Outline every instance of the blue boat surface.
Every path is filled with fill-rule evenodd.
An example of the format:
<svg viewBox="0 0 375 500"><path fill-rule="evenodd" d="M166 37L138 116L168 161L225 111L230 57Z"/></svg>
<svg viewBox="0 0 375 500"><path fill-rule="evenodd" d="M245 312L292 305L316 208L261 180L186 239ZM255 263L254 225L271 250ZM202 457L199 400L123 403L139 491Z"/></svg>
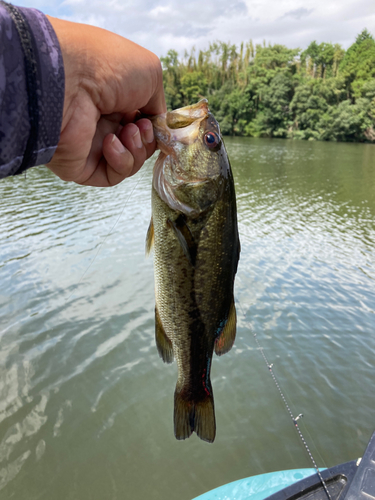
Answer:
<svg viewBox="0 0 375 500"><path fill-rule="evenodd" d="M193 500L334 500L375 500L375 431L370 440L362 458L348 462L326 469L321 469L318 474L315 469L299 469L275 472L263 474L236 481L222 486L197 497Z"/></svg>
<svg viewBox="0 0 375 500"><path fill-rule="evenodd" d="M229 483L196 497L194 500L263 500L275 493L305 478L316 474L315 468L308 468L306 469L300 469L281 471L263 474L239 480Z"/></svg>

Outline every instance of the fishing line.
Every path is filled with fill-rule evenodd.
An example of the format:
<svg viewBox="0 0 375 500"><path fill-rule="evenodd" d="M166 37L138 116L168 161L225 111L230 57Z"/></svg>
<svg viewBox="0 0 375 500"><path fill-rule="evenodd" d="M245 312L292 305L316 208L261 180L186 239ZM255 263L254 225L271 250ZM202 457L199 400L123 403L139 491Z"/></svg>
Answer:
<svg viewBox="0 0 375 500"><path fill-rule="evenodd" d="M100 243L94 257L87 268L84 272L79 280L76 284L77 287L80 284L87 273L96 259L103 245L106 241L108 237L112 234L115 228L119 222L131 197L135 190L138 186L140 182L144 178L147 169L143 168L136 183L135 183L133 188L129 194L126 200L122 210L110 231L109 232ZM67 303L75 292L75 291L74 289L66 300Z"/></svg>
<svg viewBox="0 0 375 500"><path fill-rule="evenodd" d="M320 470L315 461L311 451L306 441L298 424L298 420L304 415L300 413L298 416L294 417L290 407L281 389L280 384L274 372L273 367L273 363L269 363L267 358L255 332L253 332L254 339L272 378L276 386L284 404L289 415L300 438L318 475L328 499L333 500L328 490L326 483L323 478L321 474ZM246 314L245 314L241 304L237 298L238 303L242 312L246 323L247 323Z"/></svg>

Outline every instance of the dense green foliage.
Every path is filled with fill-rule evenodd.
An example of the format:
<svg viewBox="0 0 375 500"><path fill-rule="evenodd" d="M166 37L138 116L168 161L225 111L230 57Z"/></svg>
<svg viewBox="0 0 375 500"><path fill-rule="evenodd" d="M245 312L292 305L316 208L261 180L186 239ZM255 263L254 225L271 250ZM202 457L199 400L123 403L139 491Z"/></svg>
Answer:
<svg viewBox="0 0 375 500"><path fill-rule="evenodd" d="M291 138L317 140L358 141L375 142L375 40L365 28L358 36L354 44L346 51L338 44L312 42L306 50L290 49L282 45L253 45L252 41L238 47L222 42L212 43L207 50L196 55L194 49L180 60L176 51L170 50L166 57L161 58L164 70L164 85L168 109L173 109L193 103L203 97L208 97L210 108L218 120L224 134Z"/></svg>

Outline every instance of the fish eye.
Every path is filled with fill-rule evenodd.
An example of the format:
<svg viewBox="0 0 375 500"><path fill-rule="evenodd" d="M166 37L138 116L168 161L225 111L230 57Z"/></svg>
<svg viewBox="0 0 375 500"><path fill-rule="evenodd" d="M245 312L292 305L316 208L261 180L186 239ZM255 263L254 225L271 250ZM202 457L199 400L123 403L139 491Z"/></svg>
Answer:
<svg viewBox="0 0 375 500"><path fill-rule="evenodd" d="M213 149L219 145L220 141L220 139L218 135L214 132L206 132L204 136L204 141L207 147L211 149Z"/></svg>

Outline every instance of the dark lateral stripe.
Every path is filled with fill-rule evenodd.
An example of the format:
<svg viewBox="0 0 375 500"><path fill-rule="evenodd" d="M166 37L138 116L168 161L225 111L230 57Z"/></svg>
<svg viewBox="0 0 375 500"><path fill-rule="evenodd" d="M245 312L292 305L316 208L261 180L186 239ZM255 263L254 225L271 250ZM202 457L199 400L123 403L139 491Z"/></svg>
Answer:
<svg viewBox="0 0 375 500"><path fill-rule="evenodd" d="M35 159L34 150L36 146L39 130L39 114L37 88L37 63L33 46L32 36L26 20L22 14L15 6L0 0L0 3L6 8L16 27L20 40L24 56L25 75L26 87L28 95L28 107L30 130L22 163L16 173L18 174L30 167Z"/></svg>

